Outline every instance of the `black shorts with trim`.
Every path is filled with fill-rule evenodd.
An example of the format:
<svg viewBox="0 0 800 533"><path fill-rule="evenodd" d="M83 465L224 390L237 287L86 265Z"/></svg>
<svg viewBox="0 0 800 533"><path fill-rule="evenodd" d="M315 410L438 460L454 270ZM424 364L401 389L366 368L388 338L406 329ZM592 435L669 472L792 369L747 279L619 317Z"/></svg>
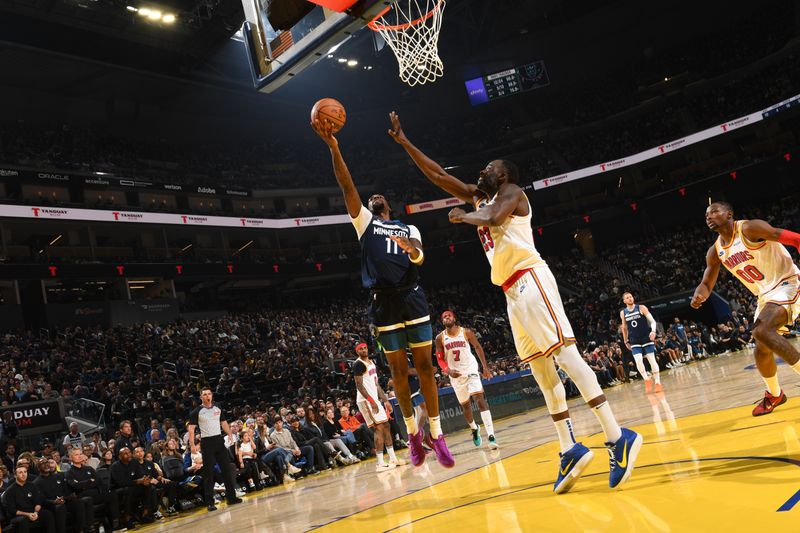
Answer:
<svg viewBox="0 0 800 533"><path fill-rule="evenodd" d="M378 333L378 340L382 346L384 351L389 352L432 344L432 329L429 311L429 307L422 288L417 284L409 288L405 288L394 290L376 290L372 292L368 315L371 323L376 326Z"/></svg>

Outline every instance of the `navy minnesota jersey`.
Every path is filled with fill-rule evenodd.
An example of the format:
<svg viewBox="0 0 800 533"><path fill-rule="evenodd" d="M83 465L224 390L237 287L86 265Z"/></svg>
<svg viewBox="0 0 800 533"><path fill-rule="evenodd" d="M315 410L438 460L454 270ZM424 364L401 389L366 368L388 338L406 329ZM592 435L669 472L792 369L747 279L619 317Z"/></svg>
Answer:
<svg viewBox="0 0 800 533"><path fill-rule="evenodd" d="M650 342L649 337L651 330L647 317L641 313L639 305L637 303L631 311L626 306L623 310L625 320L627 324L628 333L628 337L631 344L638 344Z"/></svg>
<svg viewBox="0 0 800 533"><path fill-rule="evenodd" d="M363 204L357 218L351 220L359 237L362 251L362 283L365 288L372 289L380 289L412 286L418 280L418 273L417 266L412 263L407 253L389 237L395 235L421 240L420 231L414 226L405 224L397 220L384 220L372 214Z"/></svg>

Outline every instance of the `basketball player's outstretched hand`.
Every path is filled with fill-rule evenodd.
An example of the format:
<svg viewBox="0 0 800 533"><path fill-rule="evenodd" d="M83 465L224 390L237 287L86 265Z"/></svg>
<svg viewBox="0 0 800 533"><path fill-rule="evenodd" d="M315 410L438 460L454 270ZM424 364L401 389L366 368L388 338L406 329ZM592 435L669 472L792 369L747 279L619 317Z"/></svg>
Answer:
<svg viewBox="0 0 800 533"><path fill-rule="evenodd" d="M707 299L705 296L698 294L694 294L690 302L690 306L695 309L699 309L706 300Z"/></svg>
<svg viewBox="0 0 800 533"><path fill-rule="evenodd" d="M333 147L338 145L338 141L333 134L333 125L329 120L321 121L316 119L311 122L311 127L317 134L328 146Z"/></svg>
<svg viewBox="0 0 800 533"><path fill-rule="evenodd" d="M408 141L404 133L400 122L399 117L393 110L389 115L392 126L392 128L388 130L389 135L399 144Z"/></svg>
<svg viewBox="0 0 800 533"><path fill-rule="evenodd" d="M450 223L463 223L463 218L466 213L463 209L459 208L453 208L448 215Z"/></svg>
<svg viewBox="0 0 800 533"><path fill-rule="evenodd" d="M395 235L391 235L390 239L398 244L398 246L408 253L410 254L412 252L416 249L416 246L412 243L408 237L401 236Z"/></svg>
<svg viewBox="0 0 800 533"><path fill-rule="evenodd" d="M492 377L491 371L485 370L482 373L482 377L485 379L491 379Z"/></svg>

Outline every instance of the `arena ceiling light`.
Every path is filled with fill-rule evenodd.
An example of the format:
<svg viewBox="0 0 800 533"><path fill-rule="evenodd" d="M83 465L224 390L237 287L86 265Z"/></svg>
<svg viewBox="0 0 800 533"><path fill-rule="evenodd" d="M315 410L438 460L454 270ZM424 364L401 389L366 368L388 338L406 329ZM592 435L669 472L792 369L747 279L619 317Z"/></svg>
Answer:
<svg viewBox="0 0 800 533"><path fill-rule="evenodd" d="M168 25L174 24L178 17L173 13L166 13L154 7L145 7L139 8L129 5L126 7L127 11L135 13L142 17L154 22L161 22Z"/></svg>

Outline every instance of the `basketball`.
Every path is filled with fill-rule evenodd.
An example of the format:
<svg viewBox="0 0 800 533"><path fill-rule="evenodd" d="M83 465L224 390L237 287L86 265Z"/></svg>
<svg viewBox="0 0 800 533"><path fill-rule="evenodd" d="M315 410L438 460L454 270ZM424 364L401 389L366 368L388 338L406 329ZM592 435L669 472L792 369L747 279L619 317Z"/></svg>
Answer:
<svg viewBox="0 0 800 533"><path fill-rule="evenodd" d="M346 122L346 111L344 107L338 100L331 98L324 98L317 101L314 105L311 111L311 118L312 122L318 119L321 121L328 120L333 124L333 133L339 132Z"/></svg>

